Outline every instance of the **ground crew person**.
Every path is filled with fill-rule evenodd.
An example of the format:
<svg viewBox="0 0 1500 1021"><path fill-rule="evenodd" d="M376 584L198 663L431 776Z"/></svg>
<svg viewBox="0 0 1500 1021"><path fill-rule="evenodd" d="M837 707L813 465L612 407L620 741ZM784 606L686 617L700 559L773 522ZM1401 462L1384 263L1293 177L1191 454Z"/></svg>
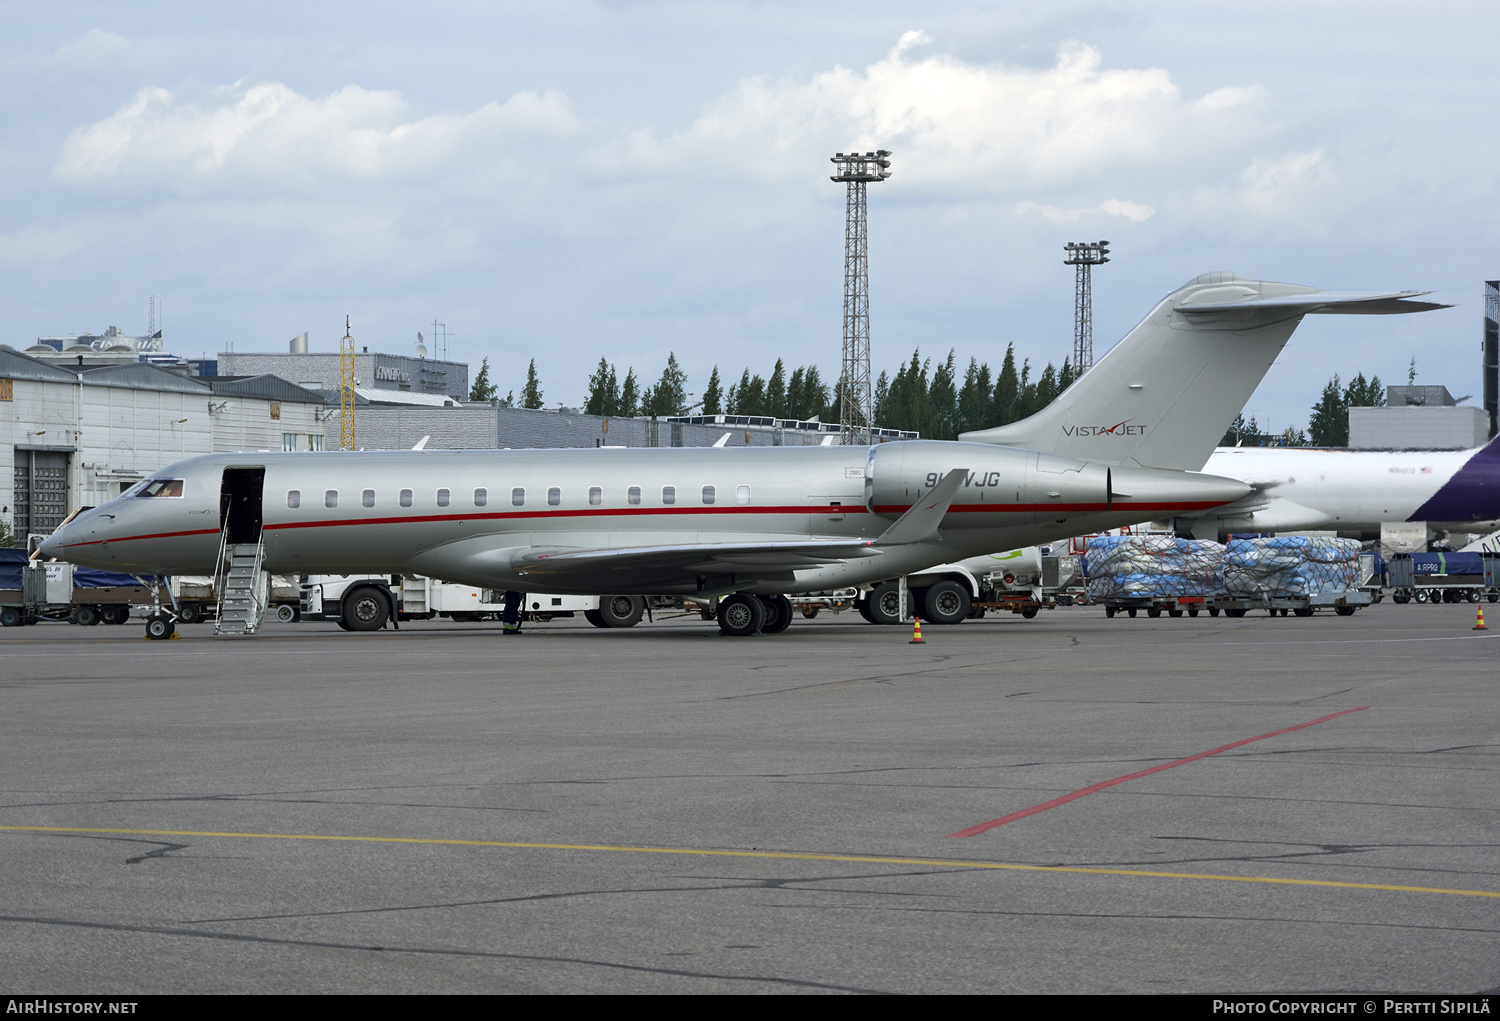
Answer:
<svg viewBox="0 0 1500 1021"><path fill-rule="evenodd" d="M521 634L520 608L525 597L524 593L506 590L503 597L502 629L504 634Z"/></svg>

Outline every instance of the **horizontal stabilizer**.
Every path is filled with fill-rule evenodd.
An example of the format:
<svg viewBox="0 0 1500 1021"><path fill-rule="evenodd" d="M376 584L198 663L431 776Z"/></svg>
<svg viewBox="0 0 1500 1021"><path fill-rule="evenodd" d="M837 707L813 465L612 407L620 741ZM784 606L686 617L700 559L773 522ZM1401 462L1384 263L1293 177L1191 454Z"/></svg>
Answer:
<svg viewBox="0 0 1500 1021"><path fill-rule="evenodd" d="M1191 316L1211 312L1246 312L1267 309L1294 310L1296 314L1400 314L1452 307L1446 304L1411 300L1431 291L1357 292L1311 291L1311 292L1225 301L1195 300L1196 295L1177 304L1176 310Z"/></svg>
<svg viewBox="0 0 1500 1021"><path fill-rule="evenodd" d="M875 540L877 547L941 541L939 527L950 506L966 479L969 470L956 468L947 473L939 483L924 497L919 497L907 511Z"/></svg>

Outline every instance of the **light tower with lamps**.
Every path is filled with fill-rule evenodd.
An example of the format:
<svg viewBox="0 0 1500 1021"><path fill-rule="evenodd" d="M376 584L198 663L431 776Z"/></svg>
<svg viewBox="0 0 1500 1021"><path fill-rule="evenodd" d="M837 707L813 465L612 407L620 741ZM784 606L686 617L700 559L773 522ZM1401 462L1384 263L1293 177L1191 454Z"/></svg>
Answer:
<svg viewBox="0 0 1500 1021"><path fill-rule="evenodd" d="M847 445L870 442L873 434L873 400L869 316L866 184L881 182L890 176L890 151L881 149L875 152L838 154L830 160L838 167L831 181L847 184L845 264L840 415L840 443Z"/></svg>
<svg viewBox="0 0 1500 1021"><path fill-rule="evenodd" d="M1066 243L1065 248L1067 255L1063 263L1076 266L1075 301L1074 378L1082 375L1093 364L1092 341L1091 273L1092 266L1108 262L1109 241L1099 241L1091 243Z"/></svg>

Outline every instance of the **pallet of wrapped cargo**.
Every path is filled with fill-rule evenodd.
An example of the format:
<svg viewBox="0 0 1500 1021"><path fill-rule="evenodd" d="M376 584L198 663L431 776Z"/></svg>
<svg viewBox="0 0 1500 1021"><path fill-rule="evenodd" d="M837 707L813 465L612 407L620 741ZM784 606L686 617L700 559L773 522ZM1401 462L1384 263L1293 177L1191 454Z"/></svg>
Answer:
<svg viewBox="0 0 1500 1021"><path fill-rule="evenodd" d="M1122 611L1133 618L1143 608L1150 617L1159 617L1164 610L1170 616L1196 616L1205 606L1213 616L1219 612L1211 602L1220 593L1220 563L1224 547L1217 542L1152 535L1148 536L1098 536L1089 538L1086 557L1088 602L1102 604L1108 618Z"/></svg>
<svg viewBox="0 0 1500 1021"><path fill-rule="evenodd" d="M1310 616L1319 609L1331 609L1340 615L1349 615L1372 601L1370 592L1361 589L1360 544L1355 540L1329 537L1281 536L1231 540L1225 547L1221 569L1223 592L1213 603L1231 617L1243 616L1249 609L1266 609L1270 614Z"/></svg>

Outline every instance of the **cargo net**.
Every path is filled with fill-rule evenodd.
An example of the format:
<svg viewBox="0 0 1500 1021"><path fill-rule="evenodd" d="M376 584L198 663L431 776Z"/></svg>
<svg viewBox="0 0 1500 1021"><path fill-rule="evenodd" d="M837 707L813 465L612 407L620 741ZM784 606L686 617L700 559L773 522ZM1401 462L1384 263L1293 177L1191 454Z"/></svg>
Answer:
<svg viewBox="0 0 1500 1021"><path fill-rule="evenodd" d="M1101 536L1088 539L1086 559L1087 593L1090 601L1109 600L1213 596L1221 591L1220 564L1225 547L1217 542L1154 536Z"/></svg>
<svg viewBox="0 0 1500 1021"><path fill-rule="evenodd" d="M1360 542L1351 539L1284 536L1285 537L1230 540L1225 549L1222 564L1223 585L1230 595L1308 596L1357 588L1359 581Z"/></svg>

